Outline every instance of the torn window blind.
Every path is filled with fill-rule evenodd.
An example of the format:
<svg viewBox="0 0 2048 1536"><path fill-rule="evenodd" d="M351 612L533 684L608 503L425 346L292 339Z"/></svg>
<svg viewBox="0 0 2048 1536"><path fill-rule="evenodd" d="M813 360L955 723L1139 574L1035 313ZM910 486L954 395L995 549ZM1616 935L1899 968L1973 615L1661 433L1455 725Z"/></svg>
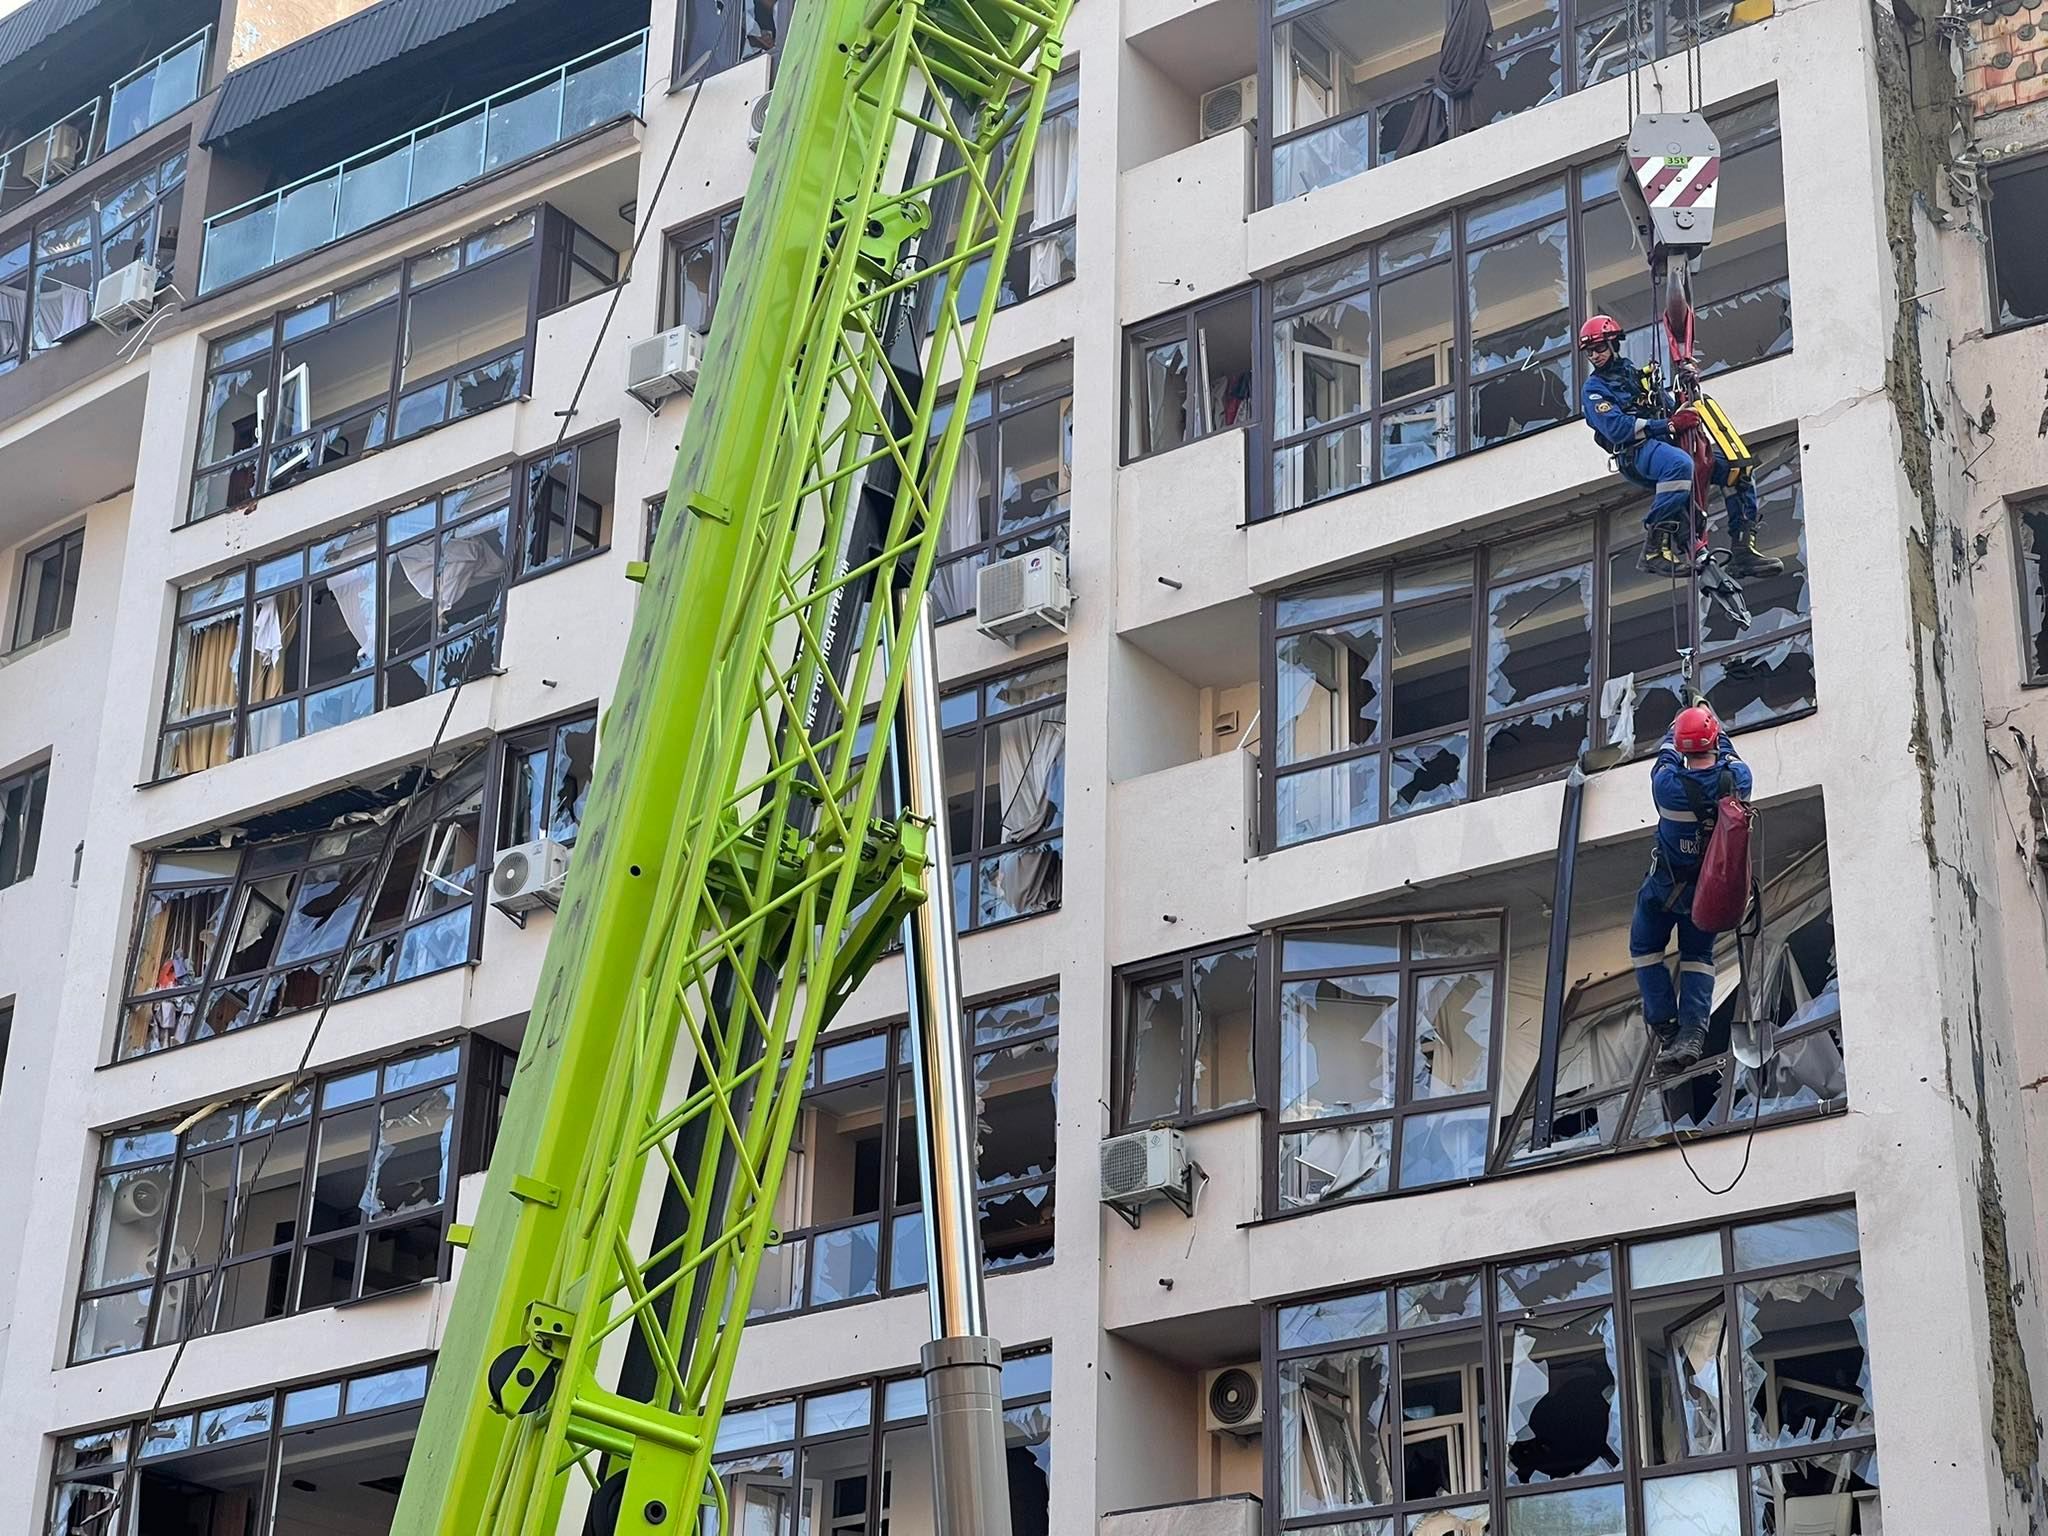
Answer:
<svg viewBox="0 0 2048 1536"><path fill-rule="evenodd" d="M407 824L423 830L405 834L388 862L382 857L389 819L400 812L412 774L380 789L339 791L295 812L276 812L243 829L224 829L199 845L155 854L145 881L117 1059L147 1054L267 1021L346 995L466 962L479 887L477 844L487 749L478 749L420 792ZM367 902L372 910L364 943L342 958Z"/></svg>

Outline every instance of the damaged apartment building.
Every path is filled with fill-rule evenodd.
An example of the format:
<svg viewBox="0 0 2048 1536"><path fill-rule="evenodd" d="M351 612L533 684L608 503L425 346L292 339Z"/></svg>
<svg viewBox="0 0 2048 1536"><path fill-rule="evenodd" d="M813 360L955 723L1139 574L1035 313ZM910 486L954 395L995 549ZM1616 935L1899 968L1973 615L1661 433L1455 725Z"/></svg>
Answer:
<svg viewBox="0 0 2048 1536"><path fill-rule="evenodd" d="M935 572L947 795L976 1098L980 1213L1017 1536L2020 1536L2045 1529L2048 894L2048 10L1899 0L1079 0L999 292ZM630 622L731 251L788 8L667 0L25 0L0 20L0 1167L0 1529L64 1536L386 1536L578 831ZM936 1536L918 1354L929 1325L903 983L892 960L860 986L817 1051L717 1453L734 1525L748 1536ZM1682 107L1691 65L1724 159L1716 235L1692 279L1709 388L1757 448L1763 547L1784 570L1748 584L1746 624L1636 567L1646 493L1619 481L1579 420L1579 325L1612 314L1642 355L1654 319L1647 267L1616 188L1634 68L1647 106ZM1681 703L1682 647L1696 622L1698 678L1758 784L1760 920L1717 948L1706 1055L1660 1075L1634 989L1627 926L1655 831L1648 762ZM1065 628L978 610L983 569L1051 545L1072 576ZM1556 901L1567 774L1587 747L1618 749L1585 788L1566 911ZM1131 1150L1185 1156L1166 1178L1115 1183Z"/></svg>

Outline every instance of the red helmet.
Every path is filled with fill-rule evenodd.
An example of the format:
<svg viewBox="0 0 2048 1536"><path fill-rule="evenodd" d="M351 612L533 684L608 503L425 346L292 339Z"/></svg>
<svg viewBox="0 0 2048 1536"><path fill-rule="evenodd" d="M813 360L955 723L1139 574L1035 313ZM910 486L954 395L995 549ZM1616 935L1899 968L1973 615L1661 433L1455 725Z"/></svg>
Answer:
<svg viewBox="0 0 2048 1536"><path fill-rule="evenodd" d="M1587 320L1578 332L1578 346L1582 351L1596 343L1607 343L1618 347L1627 334L1621 324L1612 317L1602 314L1596 314Z"/></svg>
<svg viewBox="0 0 2048 1536"><path fill-rule="evenodd" d="M1720 735L1719 724L1711 708L1703 703L1683 709L1677 716L1673 726L1674 744L1682 755L1691 756L1712 754L1717 748Z"/></svg>

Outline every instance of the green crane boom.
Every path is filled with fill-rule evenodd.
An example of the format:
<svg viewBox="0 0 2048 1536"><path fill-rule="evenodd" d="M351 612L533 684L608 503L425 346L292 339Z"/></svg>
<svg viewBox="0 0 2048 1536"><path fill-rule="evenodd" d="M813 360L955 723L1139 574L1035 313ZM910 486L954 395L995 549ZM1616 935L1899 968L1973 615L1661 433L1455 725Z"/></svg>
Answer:
<svg viewBox="0 0 2048 1536"><path fill-rule="evenodd" d="M863 718L892 719L904 686L966 413L931 435L941 388L973 389L1070 0L807 0L796 12L715 325L597 764L594 786L395 1521L395 1536L555 1536L594 1493L593 1523L632 1535L697 1531L706 1508L732 1529L710 1461L758 1265L774 1241L773 1206L815 1038L920 898L927 824L876 815L885 754L863 751ZM940 250L932 209L942 197L958 209L957 236ZM957 312L974 271L989 272L970 322Z"/></svg>

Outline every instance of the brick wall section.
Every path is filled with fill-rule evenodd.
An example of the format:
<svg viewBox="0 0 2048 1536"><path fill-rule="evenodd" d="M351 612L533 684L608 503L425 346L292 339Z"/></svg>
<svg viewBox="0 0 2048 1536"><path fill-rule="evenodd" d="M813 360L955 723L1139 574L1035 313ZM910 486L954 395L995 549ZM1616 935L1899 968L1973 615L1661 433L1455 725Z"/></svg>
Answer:
<svg viewBox="0 0 2048 1536"><path fill-rule="evenodd" d="M241 67L300 38L366 8L374 0L237 0L232 28L231 69Z"/></svg>
<svg viewBox="0 0 2048 1536"><path fill-rule="evenodd" d="M2048 4L2041 0L2001 0L1989 14L1972 23L1964 90L1979 119L2048 98Z"/></svg>

